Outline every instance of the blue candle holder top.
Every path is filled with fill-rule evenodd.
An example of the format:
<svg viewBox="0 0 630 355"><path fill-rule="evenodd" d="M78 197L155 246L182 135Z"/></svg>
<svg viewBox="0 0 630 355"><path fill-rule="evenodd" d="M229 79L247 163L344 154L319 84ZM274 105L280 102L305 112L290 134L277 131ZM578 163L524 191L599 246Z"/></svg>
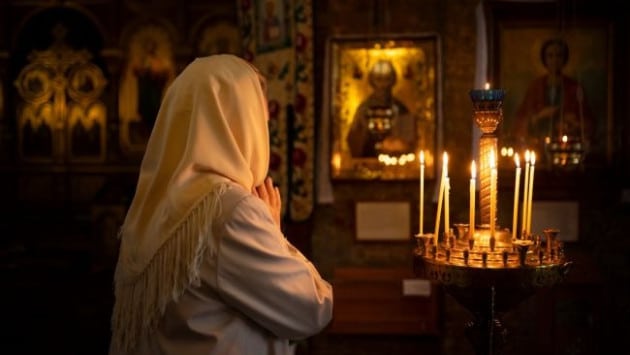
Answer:
<svg viewBox="0 0 630 355"><path fill-rule="evenodd" d="M473 102L486 101L503 101L505 94L505 90L501 89L474 89L470 91L470 97Z"/></svg>

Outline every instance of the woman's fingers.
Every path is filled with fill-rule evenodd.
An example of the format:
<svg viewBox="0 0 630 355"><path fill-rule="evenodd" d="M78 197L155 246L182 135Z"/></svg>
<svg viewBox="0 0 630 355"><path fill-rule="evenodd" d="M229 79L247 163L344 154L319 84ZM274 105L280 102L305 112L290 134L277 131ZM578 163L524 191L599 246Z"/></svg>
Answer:
<svg viewBox="0 0 630 355"><path fill-rule="evenodd" d="M264 201L270 205L274 206L278 205L279 201L279 192L277 188L273 186L273 182L271 178L267 177L261 185L254 187L253 192L254 195L260 198Z"/></svg>
<svg viewBox="0 0 630 355"><path fill-rule="evenodd" d="M265 185L266 191L269 197L269 202L271 206L276 207L278 206L280 201L279 192L278 188L273 186L273 181L271 177L267 177L265 181Z"/></svg>
<svg viewBox="0 0 630 355"><path fill-rule="evenodd" d="M279 188L274 186L273 181L271 177L267 177L261 185L257 186L252 189L253 194L258 197L267 204L274 219L278 225L280 225L281 215L281 197L280 193Z"/></svg>
<svg viewBox="0 0 630 355"><path fill-rule="evenodd" d="M266 182L256 188L261 199L265 200L263 201L268 201L269 199L269 194L267 190L266 183Z"/></svg>

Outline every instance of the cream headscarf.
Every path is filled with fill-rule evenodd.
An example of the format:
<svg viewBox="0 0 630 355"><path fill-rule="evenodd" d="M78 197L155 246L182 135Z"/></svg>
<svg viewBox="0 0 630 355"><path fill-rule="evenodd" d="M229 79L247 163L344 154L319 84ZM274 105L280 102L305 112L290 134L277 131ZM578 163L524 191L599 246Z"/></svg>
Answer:
<svg viewBox="0 0 630 355"><path fill-rule="evenodd" d="M112 319L112 346L124 350L132 349L140 338L154 330L169 301L177 299L188 286L199 282L199 269L205 250L212 220L220 207L217 201L227 181L233 181L248 190L262 183L267 173L269 161L269 141L267 104L258 73L249 63L233 55L214 55L195 60L183 70L166 92L142 162L136 192L121 230L121 246L115 277L115 302Z"/></svg>

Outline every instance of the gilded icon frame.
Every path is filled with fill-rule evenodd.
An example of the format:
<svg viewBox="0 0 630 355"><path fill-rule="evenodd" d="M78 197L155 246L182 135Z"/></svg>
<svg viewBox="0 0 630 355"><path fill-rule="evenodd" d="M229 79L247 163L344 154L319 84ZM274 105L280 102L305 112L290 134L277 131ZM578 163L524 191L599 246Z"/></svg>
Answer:
<svg viewBox="0 0 630 355"><path fill-rule="evenodd" d="M420 175L420 151L424 158L424 178L432 180L435 176L435 156L441 124L441 49L439 36L434 33L407 35L384 35L376 37L354 36L336 36L329 38L327 45L327 62L326 67L327 79L325 98L331 124L330 174L333 180L417 180ZM347 139L354 119L366 116L358 114L362 101L368 102L369 98L375 87L372 75L382 68L393 67L396 80L391 88L391 95L405 108L394 112L405 112L405 118L411 122L416 137L407 138L408 143L397 153L382 155L363 155L355 149L352 153ZM395 125L397 121L402 123L402 116L394 116L391 122ZM375 132L370 129L369 133L372 137Z"/></svg>
<svg viewBox="0 0 630 355"><path fill-rule="evenodd" d="M584 167L606 166L612 163L614 149L613 126L613 27L611 21L583 11L574 10L563 15L558 15L558 8L552 3L508 4L490 1L486 9L489 50L488 62L491 75L489 81L507 91L503 107L504 120L499 129L499 139L502 146L513 146L518 151L530 148L537 151L537 162L540 169L552 169L550 158L546 157L543 140L532 147L531 143L523 142L517 131L516 115L530 84L545 74L541 50L547 39L560 39L566 42L568 50L568 60L564 66L564 73L578 83L583 89L581 106L588 105L588 111L592 112L592 124L586 126L592 129L586 129Z"/></svg>

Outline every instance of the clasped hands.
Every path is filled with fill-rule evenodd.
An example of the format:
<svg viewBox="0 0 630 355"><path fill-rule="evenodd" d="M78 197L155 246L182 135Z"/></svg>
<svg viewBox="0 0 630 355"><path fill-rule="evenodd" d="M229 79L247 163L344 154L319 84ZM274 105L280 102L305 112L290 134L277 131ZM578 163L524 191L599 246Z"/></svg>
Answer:
<svg viewBox="0 0 630 355"><path fill-rule="evenodd" d="M261 199L268 207L270 211L274 221L278 227L281 227L281 211L282 203L279 188L273 185L273 181L271 177L267 177L262 184L253 188L252 191L253 194Z"/></svg>

